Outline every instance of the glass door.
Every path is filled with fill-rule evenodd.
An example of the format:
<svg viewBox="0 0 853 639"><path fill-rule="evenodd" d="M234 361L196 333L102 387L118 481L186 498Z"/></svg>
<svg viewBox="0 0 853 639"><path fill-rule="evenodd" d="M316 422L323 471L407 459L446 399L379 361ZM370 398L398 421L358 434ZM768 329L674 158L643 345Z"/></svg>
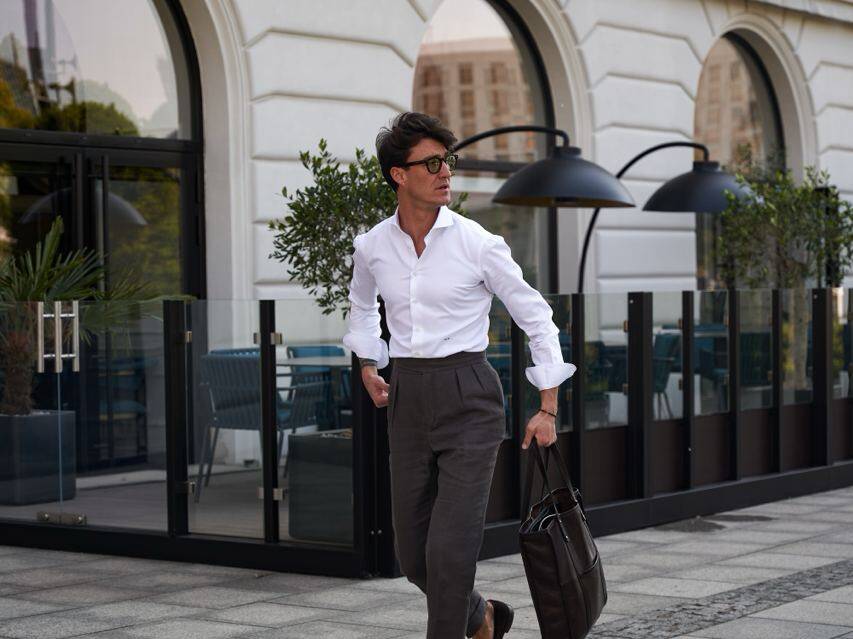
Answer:
<svg viewBox="0 0 853 639"><path fill-rule="evenodd" d="M33 250L38 242L43 240L51 226L58 218L62 218L65 229L61 239L60 250L66 251L75 244L72 210L74 202L74 164L82 159L72 153L13 145L0 145L0 261L25 254Z"/></svg>
<svg viewBox="0 0 853 639"><path fill-rule="evenodd" d="M103 254L107 275L104 287L115 290L127 278L134 282L143 277L149 288L147 296L171 296L187 293L198 294L192 266L197 238L194 212L190 211L192 195L189 191L190 177L186 159L180 153L114 151L94 152L87 153L89 215L84 218L84 231L88 244Z"/></svg>
<svg viewBox="0 0 853 639"><path fill-rule="evenodd" d="M85 245L97 251L106 272L101 288L125 303L128 297L140 300L195 292L193 277L197 234L186 230L193 213L186 212L193 194L187 194L189 170L184 156L180 153L144 152L121 150L88 150L85 159L84 200L87 213L79 222ZM81 413L78 430L81 449L80 469L93 473L139 473L161 463L162 454L151 447L151 442L161 440L160 425L149 408L157 391L145 382L148 359L140 355L140 346L117 340L113 332L104 331L85 342L82 355L83 371L78 391ZM144 281L145 291L129 295L129 287Z"/></svg>

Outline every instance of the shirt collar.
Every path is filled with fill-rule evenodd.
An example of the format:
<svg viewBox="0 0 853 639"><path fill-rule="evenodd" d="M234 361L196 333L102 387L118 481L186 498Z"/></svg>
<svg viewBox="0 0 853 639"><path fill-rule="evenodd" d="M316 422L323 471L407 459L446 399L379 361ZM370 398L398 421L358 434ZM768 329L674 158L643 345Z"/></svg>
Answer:
<svg viewBox="0 0 853 639"><path fill-rule="evenodd" d="M433 229L445 227L453 225L454 221L452 213L447 206L441 206L437 217L430 231L430 233ZM401 231L402 231L399 221L399 208L397 208L391 219L391 223Z"/></svg>

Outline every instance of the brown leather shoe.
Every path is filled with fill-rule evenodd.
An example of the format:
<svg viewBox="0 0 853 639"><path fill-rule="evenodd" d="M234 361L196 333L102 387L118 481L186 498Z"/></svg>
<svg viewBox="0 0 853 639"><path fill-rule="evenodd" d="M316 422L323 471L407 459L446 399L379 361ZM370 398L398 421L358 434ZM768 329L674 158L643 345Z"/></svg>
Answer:
<svg viewBox="0 0 853 639"><path fill-rule="evenodd" d="M494 617L494 639L502 639L510 629L512 625L514 617L514 611L511 606L501 601L488 599L488 601L492 604Z"/></svg>

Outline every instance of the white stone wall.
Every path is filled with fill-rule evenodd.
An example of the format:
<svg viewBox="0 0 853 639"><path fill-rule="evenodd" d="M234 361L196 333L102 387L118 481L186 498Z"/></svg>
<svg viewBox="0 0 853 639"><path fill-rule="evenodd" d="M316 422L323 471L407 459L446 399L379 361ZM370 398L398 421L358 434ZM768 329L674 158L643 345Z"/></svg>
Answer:
<svg viewBox="0 0 853 639"><path fill-rule="evenodd" d="M410 108L412 75L418 49L431 3L399 0L233 0L233 9L239 21L248 70L249 90L247 97L251 137L247 150L251 189L250 205L253 241L252 292L256 297L280 299L306 296L299 287L289 283L283 265L267 258L273 244L266 223L286 212L280 187L294 189L306 184L310 177L297 160L300 150L315 150L321 137L328 139L330 150L345 162L353 159L356 146L372 151L377 130L400 111Z"/></svg>
<svg viewBox="0 0 853 639"><path fill-rule="evenodd" d="M781 100L790 165L798 169L809 163L828 169L846 196L853 199L853 72L853 3L842 0L814 3L790 0L766 3L710 0L512 0L521 15L527 16L550 73L558 120L584 148L584 155L614 172L636 152L658 142L692 138L694 103L704 56L723 34L736 28L763 56ZM285 211L280 187L299 188L309 177L298 161L298 153L326 136L333 152L346 162L356 146L372 150L375 133L398 111L410 108L412 76L419 43L437 0L203 0L230 14L239 44L230 73L241 74L240 116L245 120L239 170L232 171L245 195L230 215L243 221L240 228L232 228L229 248L238 290L257 298L305 297L305 292L288 281L282 265L268 258L272 241L265 223ZM587 267L586 291L677 290L695 287L695 240L692 215L652 213L622 209L601 212ZM692 151L677 149L659 153L635 166L624 180L639 204L664 180L689 168ZM560 212L561 292L575 290L575 268L590 211ZM580 61L573 73L583 76L566 81L568 63L556 64L560 56ZM208 227L208 244L220 245L222 229ZM218 151L208 143L206 154L213 162ZM569 86L585 88L570 96Z"/></svg>

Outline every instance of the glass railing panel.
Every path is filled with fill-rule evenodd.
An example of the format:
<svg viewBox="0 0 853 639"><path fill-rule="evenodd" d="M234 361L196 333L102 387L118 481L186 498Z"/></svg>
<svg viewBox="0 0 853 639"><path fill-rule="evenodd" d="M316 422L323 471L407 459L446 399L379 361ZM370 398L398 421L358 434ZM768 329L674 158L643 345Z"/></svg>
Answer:
<svg viewBox="0 0 853 639"><path fill-rule="evenodd" d="M500 379L504 397L504 409L506 420L506 438L514 437L511 415L512 405L511 346L511 320L509 312L500 300L495 296L489 315L488 345L486 351L487 362L496 370ZM528 387L533 388L525 378L522 382L522 387L525 394L525 402L531 401Z"/></svg>
<svg viewBox="0 0 853 639"><path fill-rule="evenodd" d="M782 362L783 396L784 405L811 403L813 396L813 350L812 327L812 298L810 289L801 288L781 290L782 322Z"/></svg>
<svg viewBox="0 0 853 639"><path fill-rule="evenodd" d="M62 388L66 375L54 373L54 361L50 358L55 351L53 319L40 319L37 303L8 302L0 304L0 518L59 523L66 505L75 499L77 478L75 458L76 415ZM53 314L53 304L44 306L43 313ZM45 370L39 372L36 366L40 358ZM44 331L39 335L39 323Z"/></svg>
<svg viewBox="0 0 853 639"><path fill-rule="evenodd" d="M558 337L563 361L567 363L573 363L573 356L571 342L572 307L570 295L542 295L552 310L552 320L559 330ZM561 383L558 390L558 397L556 426L557 432L567 432L572 430L572 377ZM538 389L525 379L523 379L525 391L525 410L522 427L526 425L527 421L538 411L541 405L541 397ZM525 367L535 365L529 345L529 339L524 334Z"/></svg>
<svg viewBox="0 0 853 639"><path fill-rule="evenodd" d="M195 482L195 491L188 499L189 532L239 537L262 538L264 533L262 503L257 490L262 487L260 357L258 348L253 342L253 336L259 329L258 301L249 300L231 301L200 300L188 304L188 326L192 331L192 341L188 348L187 374L189 387L187 440L189 481Z"/></svg>
<svg viewBox="0 0 853 639"><path fill-rule="evenodd" d="M832 300L832 352L831 357L832 369L831 382L833 386L832 391L832 398L844 398L850 396L850 375L853 370L853 358L851 358L851 337L853 337L853 305L851 305L850 288L835 288L831 290Z"/></svg>
<svg viewBox="0 0 853 639"><path fill-rule="evenodd" d="M278 466L279 485L284 488L283 498L279 503L280 537L282 541L351 547L353 543L354 503L353 480L353 421L352 384L361 384L360 376L353 377L351 352L341 343L348 327L342 312L325 314L313 299L291 299L275 301L275 329L282 335L283 344L276 347L276 369L277 385L276 412L279 437Z"/></svg>
<svg viewBox="0 0 853 639"><path fill-rule="evenodd" d="M773 406L772 389L772 363L773 359L772 320L772 290L741 290L740 295L740 398L742 410L769 408Z"/></svg>
<svg viewBox="0 0 853 639"><path fill-rule="evenodd" d="M682 293L676 291L652 292L653 315L652 336L652 381L651 386L653 414L655 420L665 420L681 418L683 414L683 397L681 389L682 375L681 347L682 341L681 321L682 315Z"/></svg>
<svg viewBox="0 0 853 639"><path fill-rule="evenodd" d="M729 301L728 291L709 290L697 292L694 297L694 363L695 415L705 415L728 412L729 408L729 329L728 325Z"/></svg>
<svg viewBox="0 0 853 639"><path fill-rule="evenodd" d="M627 293L603 293L586 295L584 324L585 336L584 371L577 372L586 374L584 403L585 425L588 429L625 425L628 419L628 342L627 337L628 297Z"/></svg>
<svg viewBox="0 0 853 639"><path fill-rule="evenodd" d="M165 372L163 303L158 300L148 302L128 301L80 302L81 370L65 387L74 391L77 415L77 495L72 511L86 515L88 525L153 530L167 530Z"/></svg>

